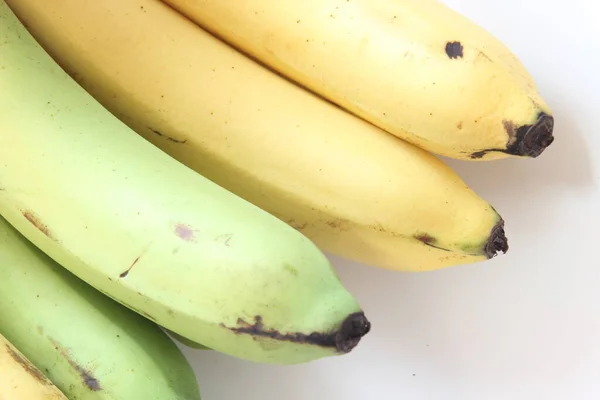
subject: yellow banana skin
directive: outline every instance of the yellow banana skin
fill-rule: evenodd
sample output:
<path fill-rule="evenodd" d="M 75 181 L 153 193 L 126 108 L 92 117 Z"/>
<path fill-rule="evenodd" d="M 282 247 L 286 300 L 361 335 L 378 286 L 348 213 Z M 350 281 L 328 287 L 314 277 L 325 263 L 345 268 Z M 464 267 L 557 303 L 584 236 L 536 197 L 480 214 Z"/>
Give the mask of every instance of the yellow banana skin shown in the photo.
<path fill-rule="evenodd" d="M 7 340 L 4 336 L 0 335 L 0 400 L 68 400 L 60 390 L 35 366 L 16 348 Z"/>
<path fill-rule="evenodd" d="M 20 349 L 70 399 L 87 400 L 118 400 L 123 399 L 142 400 L 199 400 L 200 396 L 195 374 L 186 359 L 173 342 L 156 324 L 111 300 L 57 264 L 12 227 L 4 218 L 0 217 L 0 332 Z M 16 397 L 24 400 L 30 397 Z"/>
<path fill-rule="evenodd" d="M 453 171 L 432 155 L 393 136 L 323 100 L 270 72 L 204 31 L 165 4 L 155 0 L 108 0 L 101 2 L 81 0 L 52 0 L 52 6 L 41 6 L 41 0 L 9 0 L 10 4 L 41 44 L 80 84 L 106 107 L 149 141 L 201 174 L 281 219 L 307 236 L 326 251 L 374 266 L 403 271 L 425 271 L 486 260 L 507 247 L 502 218 L 490 205 L 470 189 Z"/>
<path fill-rule="evenodd" d="M 232 356 L 262 363 L 291 364 L 347 353 L 355 347 L 370 326 L 354 297 L 345 289 L 325 256 L 306 237 L 267 213 L 230 193 L 176 161 L 136 134 L 100 105 L 60 68 L 4 6 L 0 23 L 2 50 L 0 61 L 0 142 L 0 213 L 27 238 L 57 262 L 97 289 L 169 330 L 188 339 Z"/>
<path fill-rule="evenodd" d="M 530 74 L 510 50 L 485 29 L 438 1 L 426 0 L 319 0 L 296 1 L 276 0 L 163 0 L 214 34 L 287 77 L 393 134 L 432 152 L 459 159 L 474 160 L 492 160 L 511 156 L 538 157 L 553 140 L 553 116 L 548 106 L 541 97 Z"/>

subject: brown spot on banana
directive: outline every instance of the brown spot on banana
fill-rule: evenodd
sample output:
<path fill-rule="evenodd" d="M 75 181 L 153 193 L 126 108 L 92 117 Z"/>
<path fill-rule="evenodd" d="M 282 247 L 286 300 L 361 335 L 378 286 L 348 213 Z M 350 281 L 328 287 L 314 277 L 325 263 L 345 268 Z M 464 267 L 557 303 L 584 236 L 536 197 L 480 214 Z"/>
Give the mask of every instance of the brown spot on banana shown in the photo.
<path fill-rule="evenodd" d="M 464 54 L 464 52 L 463 45 L 458 41 L 450 41 L 448 42 L 447 42 L 445 47 L 445 51 L 448 57 L 451 59 L 463 58 Z"/>
<path fill-rule="evenodd" d="M 142 256 L 138 256 L 128 268 L 128 269 L 124 271 L 124 272 L 119 275 L 120 278 L 123 278 L 127 277 L 127 276 L 131 270 L 139 260 L 141 257 Z"/>
<path fill-rule="evenodd" d="M 538 157 L 545 149 L 553 143 L 554 139 L 553 133 L 554 127 L 554 120 L 553 116 L 540 112 L 535 123 L 524 125 L 517 127 L 512 121 L 503 121 L 504 128 L 508 135 L 507 145 L 506 149 L 485 149 L 472 153 L 470 157 L 473 159 L 480 159 L 490 152 L 502 152 L 510 155 L 534 158 Z"/>
<path fill-rule="evenodd" d="M 504 119 L 503 124 L 504 129 L 507 133 L 509 138 L 507 144 L 507 148 L 511 146 L 513 146 L 517 139 L 516 126 L 513 122 L 505 120 Z"/>
<path fill-rule="evenodd" d="M 487 240 L 482 249 L 473 249 L 474 253 L 469 252 L 465 252 L 465 254 L 477 256 L 484 254 L 489 259 L 495 257 L 500 252 L 506 253 L 509 249 L 508 241 L 504 229 L 504 220 L 500 219 L 500 221 L 493 227 Z M 437 239 L 426 233 L 420 233 L 413 236 L 415 239 L 430 247 L 438 249 L 438 250 L 451 251 L 451 250 L 436 245 Z"/>
<path fill-rule="evenodd" d="M 8 353 L 14 361 L 21 365 L 25 371 L 35 379 L 41 383 L 48 386 L 52 386 L 53 384 L 41 371 L 28 360 L 23 356 L 16 351 L 8 343 L 5 346 Z"/>
<path fill-rule="evenodd" d="M 336 218 L 326 221 L 326 225 L 330 227 L 331 228 L 341 231 L 347 231 L 351 228 L 349 228 L 350 222 L 347 220 Z"/>
<path fill-rule="evenodd" d="M 413 237 L 418 240 L 425 244 L 435 244 L 436 240 L 435 238 L 426 233 L 419 233 L 421 234 L 417 234 Z"/>
<path fill-rule="evenodd" d="M 301 333 L 283 333 L 273 329 L 268 329 L 264 326 L 262 318 L 260 315 L 255 316 L 253 325 L 240 318 L 238 318 L 236 327 L 230 327 L 220 324 L 225 328 L 237 334 L 248 334 L 256 340 L 262 337 L 276 340 L 302 344 L 314 345 L 324 347 L 334 348 L 340 353 L 349 353 L 353 348 L 357 346 L 363 336 L 364 336 L 370 331 L 371 325 L 362 311 L 348 315 L 337 331 L 329 333 L 321 332 L 314 332 L 309 334 Z"/>
<path fill-rule="evenodd" d="M 60 345 L 58 342 L 51 338 L 49 338 L 52 343 L 59 352 L 62 357 L 66 359 L 69 364 L 80 376 L 86 387 L 91 391 L 101 391 L 102 388 L 98 380 L 92 375 L 91 371 L 86 369 L 75 361 L 68 350 Z"/>
<path fill-rule="evenodd" d="M 451 251 L 447 249 L 436 245 L 437 241 L 434 237 L 426 233 L 418 233 L 420 234 L 415 234 L 413 237 L 417 240 L 430 247 L 440 250 L 447 251 Z"/>
<path fill-rule="evenodd" d="M 128 276 L 132 269 L 139 261 L 149 249 L 152 246 L 153 242 L 152 240 L 134 260 L 126 270 L 119 275 L 119 278 L 124 278 Z M 113 280 L 109 278 L 111 281 Z"/>
<path fill-rule="evenodd" d="M 286 222 L 291 226 L 291 227 L 299 231 L 301 231 L 307 227 L 309 223 L 305 222 L 301 222 L 303 223 L 297 222 L 293 219 L 291 219 Z"/>
<path fill-rule="evenodd" d="M 170 141 L 174 143 L 180 144 L 184 144 L 187 143 L 187 139 L 182 140 L 176 139 L 172 137 L 166 135 L 157 130 L 151 128 L 147 128 L 149 129 L 154 133 L 159 136 L 165 138 L 165 140 Z"/>
<path fill-rule="evenodd" d="M 477 56 L 482 58 L 489 62 L 492 62 L 491 58 L 485 53 L 483 51 L 479 50 Z"/>
<path fill-rule="evenodd" d="M 36 214 L 31 211 L 27 210 L 26 211 L 22 211 L 22 215 L 33 225 L 46 236 L 51 239 L 55 241 L 57 241 L 57 240 L 52 233 L 48 227 L 48 226 L 42 223 L 38 216 L 34 215 Z"/>

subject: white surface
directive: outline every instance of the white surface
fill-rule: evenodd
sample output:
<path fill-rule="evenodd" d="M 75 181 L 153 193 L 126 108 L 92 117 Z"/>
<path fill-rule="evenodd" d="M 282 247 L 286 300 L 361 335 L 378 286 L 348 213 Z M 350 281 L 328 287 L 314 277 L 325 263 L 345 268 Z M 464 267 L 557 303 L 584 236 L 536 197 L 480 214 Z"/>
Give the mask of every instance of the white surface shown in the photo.
<path fill-rule="evenodd" d="M 445 0 L 451 6 L 478 22 L 504 41 L 528 67 L 556 116 L 555 143 L 537 160 L 511 160 L 482 164 L 450 162 L 467 182 L 504 215 L 511 251 L 489 262 L 421 274 L 394 273 L 331 258 L 345 285 L 357 296 L 373 325 L 372 331 L 351 354 L 297 366 L 282 367 L 253 364 L 215 353 L 184 349 L 197 372 L 204 400 L 307 400 L 379 400 L 396 399 L 419 400 L 600 400 L 600 233 L 599 165 L 593 154 L 600 152 L 600 22 L 594 17 L 596 1 L 588 0 L 555 1 L 549 0 Z"/>

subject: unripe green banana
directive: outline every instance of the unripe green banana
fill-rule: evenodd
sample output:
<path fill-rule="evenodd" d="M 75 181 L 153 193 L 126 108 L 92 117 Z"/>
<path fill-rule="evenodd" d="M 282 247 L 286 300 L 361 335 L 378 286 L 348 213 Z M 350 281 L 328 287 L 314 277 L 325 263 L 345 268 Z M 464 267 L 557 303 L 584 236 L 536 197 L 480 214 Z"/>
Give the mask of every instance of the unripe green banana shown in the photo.
<path fill-rule="evenodd" d="M 0 217 L 0 333 L 12 343 L 70 399 L 90 400 L 196 400 L 200 398 L 195 375 L 185 358 L 170 338 L 155 324 L 105 296 L 57 264 L 20 234 L 5 219 Z"/>
<path fill-rule="evenodd" d="M 327 259 L 310 240 L 283 222 L 229 192 L 176 161 L 132 131 L 109 112 L 67 75 L 39 45 L 3 3 L 1 12 L 0 107 L 2 114 L 0 121 L 0 213 L 26 237 L 56 261 L 94 287 L 179 335 L 229 355 L 257 362 L 291 364 L 347 353 L 355 347 L 370 326 L 355 299 L 343 286 Z"/>

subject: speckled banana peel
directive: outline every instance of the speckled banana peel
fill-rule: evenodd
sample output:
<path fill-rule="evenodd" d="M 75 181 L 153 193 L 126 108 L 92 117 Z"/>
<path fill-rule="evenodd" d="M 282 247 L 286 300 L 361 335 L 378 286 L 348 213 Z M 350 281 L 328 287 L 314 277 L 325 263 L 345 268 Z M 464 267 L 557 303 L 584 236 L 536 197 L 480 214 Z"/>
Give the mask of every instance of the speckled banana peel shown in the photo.
<path fill-rule="evenodd" d="M 491 160 L 509 157 L 538 157 L 553 141 L 553 114 L 541 96 L 530 73 L 510 49 L 484 28 L 439 1 L 429 0 L 312 0 L 302 1 L 262 0 L 163 0 L 202 27 L 281 74 L 381 128 L 426 150 L 453 158 L 471 160 Z"/>

